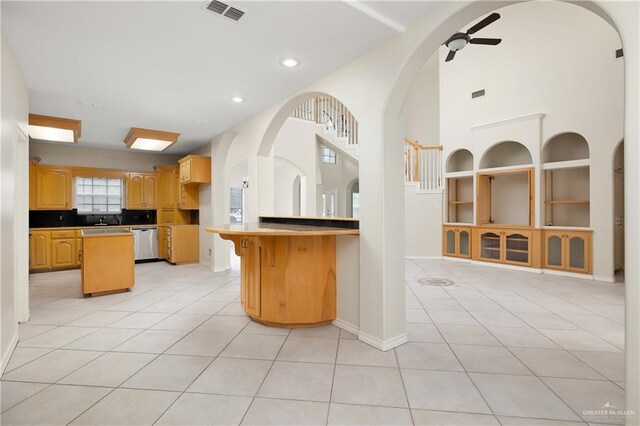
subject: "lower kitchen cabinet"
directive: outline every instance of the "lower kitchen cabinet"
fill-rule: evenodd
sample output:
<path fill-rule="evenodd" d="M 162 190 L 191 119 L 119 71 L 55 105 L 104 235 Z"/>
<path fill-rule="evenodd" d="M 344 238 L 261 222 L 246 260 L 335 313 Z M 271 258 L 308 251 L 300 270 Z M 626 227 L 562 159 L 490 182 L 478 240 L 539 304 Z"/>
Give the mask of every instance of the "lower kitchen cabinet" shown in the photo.
<path fill-rule="evenodd" d="M 572 272 L 590 274 L 592 266 L 592 244 L 591 239 L 592 235 L 591 231 L 579 231 L 564 229 L 556 229 L 552 230 L 544 230 L 544 268 Z"/>
<path fill-rule="evenodd" d="M 242 264 L 241 271 L 241 305 L 248 314 L 253 316 L 260 317 L 261 313 L 261 284 L 260 280 L 261 276 L 261 249 L 257 238 L 246 237 L 241 240 L 241 247 L 239 250 Z"/>
<path fill-rule="evenodd" d="M 31 270 L 45 270 L 51 268 L 50 232 L 46 231 L 31 231 L 29 239 L 30 247 L 30 262 L 29 266 Z"/>
<path fill-rule="evenodd" d="M 165 235 L 164 247 L 158 249 L 165 251 L 165 259 L 173 264 L 199 262 L 199 225 L 169 225 L 164 227 L 164 232 L 160 233 Z"/>
<path fill-rule="evenodd" d="M 51 268 L 64 268 L 77 266 L 77 260 L 76 239 L 75 238 L 61 239 L 51 239 Z"/>

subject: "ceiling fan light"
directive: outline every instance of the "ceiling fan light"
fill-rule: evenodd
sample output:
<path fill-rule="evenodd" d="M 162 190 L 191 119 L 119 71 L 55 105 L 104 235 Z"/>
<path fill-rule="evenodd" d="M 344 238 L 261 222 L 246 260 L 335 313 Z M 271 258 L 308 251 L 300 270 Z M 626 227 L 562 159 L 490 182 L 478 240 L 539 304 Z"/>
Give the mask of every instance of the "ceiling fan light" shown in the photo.
<path fill-rule="evenodd" d="M 467 45 L 467 41 L 465 39 L 459 38 L 461 39 L 455 39 L 450 41 L 447 45 L 448 48 L 453 51 L 458 51 L 462 49 Z"/>

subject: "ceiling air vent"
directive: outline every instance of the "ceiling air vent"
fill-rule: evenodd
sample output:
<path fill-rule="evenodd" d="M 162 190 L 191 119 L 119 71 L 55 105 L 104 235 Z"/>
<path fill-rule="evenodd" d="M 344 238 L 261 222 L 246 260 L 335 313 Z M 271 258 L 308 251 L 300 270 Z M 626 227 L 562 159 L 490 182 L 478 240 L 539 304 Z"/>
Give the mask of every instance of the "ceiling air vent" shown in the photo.
<path fill-rule="evenodd" d="M 224 16 L 225 16 L 236 21 L 237 21 L 243 16 L 245 12 L 242 11 L 233 7 L 229 7 L 229 9 L 225 12 Z"/>
<path fill-rule="evenodd" d="M 245 12 L 239 9 L 217 0 L 214 0 L 207 4 L 206 8 L 211 11 L 226 17 L 235 21 L 239 21 L 245 13 Z"/>
<path fill-rule="evenodd" d="M 481 89 L 483 90 L 479 90 L 471 93 L 472 99 L 473 99 L 484 96 L 485 94 L 485 89 Z"/>
<path fill-rule="evenodd" d="M 623 57 L 623 50 L 622 48 L 615 50 L 615 58 L 617 59 Z"/>
<path fill-rule="evenodd" d="M 208 4 L 207 9 L 216 13 L 221 14 L 228 8 L 228 5 L 219 1 L 213 0 L 212 2 Z"/>

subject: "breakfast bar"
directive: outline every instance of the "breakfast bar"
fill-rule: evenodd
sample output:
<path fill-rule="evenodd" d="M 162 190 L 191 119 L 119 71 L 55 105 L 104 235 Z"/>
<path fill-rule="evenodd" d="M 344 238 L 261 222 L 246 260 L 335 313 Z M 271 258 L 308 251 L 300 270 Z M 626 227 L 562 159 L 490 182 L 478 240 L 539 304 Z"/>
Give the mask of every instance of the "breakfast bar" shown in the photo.
<path fill-rule="evenodd" d="M 232 241 L 235 246 L 235 253 L 241 257 L 241 304 L 246 313 L 257 322 L 276 327 L 311 327 L 327 324 L 336 319 L 336 236 L 359 236 L 358 220 L 348 219 L 316 218 L 260 217 L 258 223 L 216 226 L 208 227 L 206 231 L 219 234 L 221 238 Z"/>

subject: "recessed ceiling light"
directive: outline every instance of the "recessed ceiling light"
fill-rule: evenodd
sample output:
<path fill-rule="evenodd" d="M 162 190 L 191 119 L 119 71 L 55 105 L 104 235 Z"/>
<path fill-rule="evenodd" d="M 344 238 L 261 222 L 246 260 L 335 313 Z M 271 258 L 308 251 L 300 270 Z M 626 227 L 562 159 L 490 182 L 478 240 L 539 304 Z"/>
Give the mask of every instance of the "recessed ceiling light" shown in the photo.
<path fill-rule="evenodd" d="M 240 103 L 244 101 L 244 99 L 243 98 L 238 96 L 234 96 L 234 97 L 230 99 L 235 103 Z"/>
<path fill-rule="evenodd" d="M 281 63 L 282 65 L 289 68 L 297 67 L 299 65 L 299 61 L 297 59 L 293 58 L 286 58 L 281 61 Z"/>

